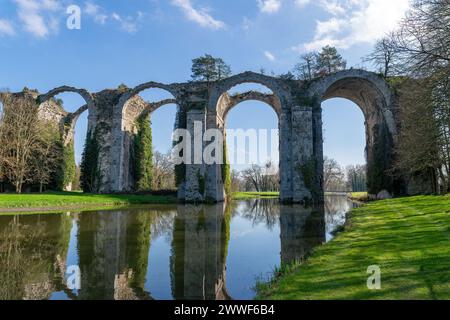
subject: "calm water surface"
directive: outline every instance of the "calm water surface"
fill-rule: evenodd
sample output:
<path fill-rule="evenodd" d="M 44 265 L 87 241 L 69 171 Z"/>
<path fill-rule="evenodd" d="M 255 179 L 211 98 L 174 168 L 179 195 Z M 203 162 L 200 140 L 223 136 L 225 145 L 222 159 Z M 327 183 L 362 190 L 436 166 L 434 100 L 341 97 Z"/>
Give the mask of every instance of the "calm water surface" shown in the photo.
<path fill-rule="evenodd" d="M 0 299 L 252 299 L 255 294 L 252 288 L 258 279 L 267 279 L 275 267 L 304 257 L 312 248 L 332 239 L 333 231 L 345 223 L 345 215 L 354 205 L 343 196 L 327 196 L 324 208 L 310 208 L 279 205 L 277 200 L 254 200 L 234 202 L 228 205 L 202 206 L 152 206 L 145 209 L 135 209 L 115 211 L 73 212 L 58 214 L 22 216 L 0 216 Z M 68 281 L 76 270 L 80 271 L 79 290 L 71 290 Z"/>

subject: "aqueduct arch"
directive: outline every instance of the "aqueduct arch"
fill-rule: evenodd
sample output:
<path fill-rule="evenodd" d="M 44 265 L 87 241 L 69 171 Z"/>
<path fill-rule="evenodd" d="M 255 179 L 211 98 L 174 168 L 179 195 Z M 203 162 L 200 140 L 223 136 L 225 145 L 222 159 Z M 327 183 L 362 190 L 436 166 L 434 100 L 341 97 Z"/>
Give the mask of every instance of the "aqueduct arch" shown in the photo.
<path fill-rule="evenodd" d="M 375 194 L 384 189 L 392 192 L 394 187 L 394 179 L 386 172 L 392 167 L 393 157 L 393 149 L 394 145 L 397 140 L 397 125 L 394 117 L 395 109 L 395 97 L 393 92 L 384 79 L 373 73 L 360 70 L 347 70 L 328 76 L 313 84 L 311 89 L 312 93 L 319 99 L 320 103 L 332 98 L 344 98 L 353 102 L 360 108 L 364 115 L 366 131 L 366 153 L 368 184 L 369 191 Z"/>
<path fill-rule="evenodd" d="M 147 82 L 127 91 L 121 95 L 117 104 L 114 108 L 114 125 L 113 123 L 114 136 L 120 137 L 113 147 L 111 157 L 116 158 L 118 172 L 118 178 L 112 178 L 111 181 L 115 180 L 115 184 L 112 189 L 114 191 L 133 191 L 136 183 L 133 173 L 132 153 L 133 137 L 137 134 L 136 121 L 141 117 L 148 116 L 161 107 L 168 104 L 176 104 L 178 109 L 180 108 L 177 99 L 178 91 L 172 86 L 154 82 Z M 171 98 L 152 103 L 146 102 L 138 95 L 147 89 L 159 89 L 170 93 Z M 113 175 L 116 175 L 117 173 L 113 171 Z"/>
<path fill-rule="evenodd" d="M 60 121 L 59 125 L 64 146 L 66 146 L 73 142 L 74 137 L 74 133 L 75 127 L 79 117 L 88 110 L 89 114 L 88 126 L 93 123 L 92 118 L 94 111 L 94 106 L 95 104 L 93 95 L 85 89 L 80 89 L 73 87 L 66 86 L 62 86 L 53 89 L 46 93 L 38 96 L 36 100 L 40 105 L 39 109 L 44 109 L 49 102 L 57 95 L 63 93 L 75 93 L 79 95 L 84 99 L 86 104 L 80 107 L 74 112 L 68 112 L 64 110 L 66 114 Z M 46 114 L 42 116 L 51 118 L 56 115 Z"/>
<path fill-rule="evenodd" d="M 167 84 L 148 82 L 130 89 L 122 86 L 116 89 L 109 89 L 91 94 L 87 90 L 64 86 L 54 89 L 43 95 L 33 94 L 39 103 L 45 103 L 58 93 L 73 92 L 80 94 L 87 103 L 74 113 L 61 112 L 60 117 L 73 125 L 82 112 L 89 111 L 89 133 L 99 146 L 96 152 L 96 186 L 93 191 L 105 193 L 134 190 L 134 182 L 130 174 L 131 159 L 130 152 L 131 142 L 135 135 L 134 123 L 137 117 L 149 114 L 165 104 L 176 104 L 178 108 L 174 128 L 187 130 L 190 134 L 192 149 L 194 138 L 194 123 L 201 122 L 203 133 L 210 129 L 224 130 L 227 113 L 240 102 L 251 100 L 261 101 L 271 106 L 278 115 L 280 135 L 280 199 L 285 202 L 321 201 L 323 196 L 323 148 L 321 103 L 329 98 L 340 97 L 354 101 L 362 110 L 366 119 L 367 143 L 367 155 L 369 175 L 380 177 L 373 185 L 372 192 L 376 193 L 384 189 L 393 192 L 393 187 L 387 172 L 391 168 L 392 148 L 397 141 L 398 123 L 396 112 L 397 100 L 393 91 L 382 77 L 370 72 L 351 69 L 308 81 L 300 81 L 267 76 L 251 72 L 247 72 L 214 82 L 194 82 Z M 177 174 L 180 200 L 190 202 L 212 201 L 219 202 L 225 200 L 223 164 L 186 164 Z M 169 92 L 173 98 L 153 103 L 147 103 L 137 96 L 142 90 L 156 88 Z M 248 92 L 230 95 L 228 90 L 243 83 L 256 83 L 269 88 L 273 93 Z"/>

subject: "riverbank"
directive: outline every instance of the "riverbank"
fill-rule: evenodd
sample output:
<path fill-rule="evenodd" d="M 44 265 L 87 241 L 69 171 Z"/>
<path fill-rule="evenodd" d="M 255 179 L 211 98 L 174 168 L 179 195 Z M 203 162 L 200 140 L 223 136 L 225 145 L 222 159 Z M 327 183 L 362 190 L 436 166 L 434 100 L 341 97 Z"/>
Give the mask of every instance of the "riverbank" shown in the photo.
<path fill-rule="evenodd" d="M 58 211 L 70 209 L 110 209 L 118 207 L 134 205 L 163 204 L 173 204 L 177 202 L 176 197 L 168 195 L 129 195 L 111 194 L 107 195 L 91 194 L 87 194 L 75 192 L 54 192 L 56 193 L 34 194 L 0 194 L 0 213 L 22 212 L 27 213 L 45 211 Z"/>
<path fill-rule="evenodd" d="M 257 285 L 258 298 L 263 299 L 300 300 L 321 299 L 394 299 L 450 299 L 450 196 L 424 196 L 394 199 L 370 203 L 351 212 L 345 231 L 341 233 L 332 241 L 316 249 L 306 261 L 289 268 L 277 275 L 273 282 Z M 371 290 L 367 289 L 368 266 L 379 266 L 381 270 L 381 290 Z"/>
<path fill-rule="evenodd" d="M 361 202 L 368 202 L 369 200 L 369 196 L 368 192 L 352 192 L 347 195 L 350 200 Z"/>
<path fill-rule="evenodd" d="M 276 192 L 237 192 L 233 193 L 232 198 L 234 200 L 240 200 L 259 199 L 275 199 L 279 198 L 280 193 Z"/>
<path fill-rule="evenodd" d="M 77 192 L 50 192 L 52 193 L 34 194 L 0 194 L 0 214 L 17 213 L 58 212 L 69 210 L 103 210 L 116 209 L 121 207 L 145 205 L 160 204 L 176 204 L 177 200 L 175 196 L 171 195 L 131 194 L 88 194 Z M 233 194 L 233 200 L 264 199 L 278 198 L 280 193 L 274 192 L 241 192 Z"/>

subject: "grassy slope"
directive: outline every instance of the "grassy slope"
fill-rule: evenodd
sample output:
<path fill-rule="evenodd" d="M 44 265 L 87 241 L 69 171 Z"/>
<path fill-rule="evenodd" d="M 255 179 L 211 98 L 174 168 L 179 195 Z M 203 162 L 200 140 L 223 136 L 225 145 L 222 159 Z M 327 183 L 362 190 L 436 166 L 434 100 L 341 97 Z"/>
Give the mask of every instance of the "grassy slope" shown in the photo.
<path fill-rule="evenodd" d="M 276 192 L 236 192 L 232 195 L 233 200 L 244 200 L 249 199 L 268 198 L 278 198 L 280 193 Z"/>
<path fill-rule="evenodd" d="M 270 299 L 450 299 L 450 196 L 443 197 L 423 196 L 382 201 L 373 203 L 353 211 L 350 226 L 333 241 L 317 249 L 308 260 L 293 271 L 282 276 L 271 284 L 259 285 L 259 297 Z M 378 291 L 367 290 L 367 268 L 372 265 L 381 266 L 382 278 L 382 289 Z"/>
<path fill-rule="evenodd" d="M 0 209 L 11 208 L 47 208 L 52 207 L 83 206 L 111 206 L 120 205 L 143 204 L 162 204 L 175 203 L 176 201 L 175 197 L 165 196 L 141 195 L 100 195 L 86 194 L 74 192 L 63 192 L 59 193 L 33 194 L 0 194 Z"/>

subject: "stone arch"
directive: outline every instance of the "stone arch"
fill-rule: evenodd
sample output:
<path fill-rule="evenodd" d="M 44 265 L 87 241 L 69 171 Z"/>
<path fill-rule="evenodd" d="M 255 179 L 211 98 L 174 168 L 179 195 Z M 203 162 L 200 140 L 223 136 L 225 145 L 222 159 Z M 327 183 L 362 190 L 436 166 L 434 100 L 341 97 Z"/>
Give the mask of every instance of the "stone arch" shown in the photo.
<path fill-rule="evenodd" d="M 62 137 L 63 139 L 63 144 L 66 146 L 71 142 L 74 137 L 76 124 L 79 118 L 84 112 L 88 111 L 89 108 L 87 104 L 85 104 L 75 111 L 75 112 L 67 114 L 63 121 L 61 129 L 63 133 Z"/>
<path fill-rule="evenodd" d="M 129 99 L 137 95 L 141 92 L 148 89 L 161 89 L 167 91 L 171 94 L 176 98 L 178 94 L 177 90 L 173 88 L 173 86 L 160 83 L 156 82 L 148 82 L 146 83 L 140 84 L 124 93 L 120 98 L 118 103 L 119 109 L 123 109 Z"/>
<path fill-rule="evenodd" d="M 133 137 L 136 133 L 135 122 L 141 116 L 149 115 L 156 110 L 161 107 L 168 104 L 173 104 L 177 105 L 178 112 L 181 108 L 177 98 L 179 94 L 176 88 L 173 86 L 155 82 L 147 82 L 127 91 L 121 95 L 117 104 L 114 108 L 114 114 L 113 135 L 119 138 L 120 143 L 111 149 L 112 153 L 112 157 L 118 165 L 118 171 L 119 175 L 115 182 L 114 190 L 119 191 L 130 191 L 134 189 L 135 182 L 132 173 L 132 154 L 130 153 Z M 139 95 L 142 92 L 149 89 L 160 89 L 166 91 L 171 94 L 173 98 L 166 99 L 152 103 L 145 102 Z"/>
<path fill-rule="evenodd" d="M 85 101 L 88 107 L 88 108 L 92 108 L 94 105 L 94 99 L 91 93 L 86 90 L 68 86 L 62 86 L 53 89 L 46 93 L 38 96 L 36 101 L 40 104 L 42 104 L 55 97 L 56 95 L 67 92 L 78 93 Z"/>
<path fill-rule="evenodd" d="M 153 112 L 166 105 L 172 104 L 176 104 L 177 106 L 177 101 L 174 99 L 166 99 L 153 103 L 149 103 L 145 109 L 140 113 L 138 117 L 146 116 L 153 113 Z"/>
<path fill-rule="evenodd" d="M 218 112 L 218 107 L 219 101 L 223 95 L 227 93 L 229 90 L 238 85 L 248 83 L 252 83 L 259 84 L 266 87 L 270 89 L 281 108 L 283 105 L 282 101 L 287 98 L 288 94 L 288 90 L 284 86 L 283 80 L 277 78 L 271 77 L 265 75 L 252 72 L 246 72 L 228 78 L 217 82 L 213 87 L 210 93 L 208 108 L 208 112 Z"/>
<path fill-rule="evenodd" d="M 60 125 L 61 135 L 65 146 L 72 141 L 76 124 L 78 119 L 81 115 L 83 113 L 89 110 L 89 114 L 93 114 L 95 104 L 93 95 L 85 89 L 79 89 L 74 87 L 66 86 L 62 86 L 53 89 L 46 93 L 38 96 L 36 100 L 39 105 L 39 107 L 42 111 L 44 105 L 58 94 L 65 93 L 69 92 L 78 94 L 85 100 L 86 104 L 82 106 L 76 111 L 72 113 L 68 112 L 61 107 L 65 113 L 61 120 L 59 124 Z"/>
<path fill-rule="evenodd" d="M 225 119 L 229 111 L 238 104 L 245 101 L 254 100 L 263 102 L 269 105 L 276 113 L 280 132 L 279 140 L 280 144 L 279 150 L 281 179 L 280 188 L 285 190 L 289 188 L 288 171 L 283 168 L 287 166 L 288 161 L 287 156 L 288 140 L 283 138 L 286 137 L 290 123 L 287 116 L 282 115 L 289 113 L 290 89 L 289 85 L 282 79 L 268 76 L 251 72 L 245 72 L 220 81 L 212 83 L 209 88 L 209 96 L 206 111 L 206 129 L 218 129 L 225 133 L 226 126 Z M 227 185 L 226 184 L 227 179 L 224 175 L 227 170 L 225 165 L 212 165 L 206 167 L 205 173 L 206 187 L 205 197 L 218 201 L 222 201 L 226 196 Z M 231 89 L 242 84 L 258 84 L 270 89 L 271 94 L 265 94 L 253 91 L 232 95 L 228 94 Z M 186 190 L 195 190 L 199 187 L 195 185 L 195 187 L 187 186 Z M 197 191 L 192 198 L 196 199 L 200 198 Z M 195 170 L 202 170 L 193 168 L 192 175 L 195 176 Z M 187 198 L 191 197 L 186 195 Z"/>
<path fill-rule="evenodd" d="M 385 80 L 380 76 L 374 73 L 362 70 L 356 70 L 347 70 L 336 73 L 323 78 L 313 85 L 311 90 L 314 95 L 322 102 L 332 98 L 344 98 L 350 100 L 360 107 L 366 118 L 376 115 L 381 117 L 385 121 L 390 133 L 395 137 L 397 134 L 397 129 L 394 117 L 394 110 L 395 98 L 393 92 Z"/>
<path fill-rule="evenodd" d="M 277 115 L 278 119 L 281 112 L 281 103 L 279 99 L 273 94 L 266 94 L 256 91 L 247 91 L 249 92 L 234 94 L 236 95 L 229 95 L 227 92 L 220 97 L 218 104 L 218 115 L 225 121 L 228 114 L 231 110 L 239 104 L 243 102 L 250 101 L 257 101 L 262 102 L 270 106 Z"/>
<path fill-rule="evenodd" d="M 135 87 L 122 94 L 115 108 L 116 119 L 121 119 L 122 123 L 120 124 L 121 130 L 127 131 L 131 129 L 130 125 L 141 115 L 146 113 L 146 109 L 150 113 L 166 104 L 175 104 L 179 105 L 177 101 L 178 92 L 172 86 L 154 82 L 149 82 L 142 84 Z M 153 103 L 147 103 L 139 97 L 140 93 L 149 89 L 161 89 L 171 94 L 174 98 L 167 99 Z"/>
<path fill-rule="evenodd" d="M 53 117 L 59 124 L 60 135 L 62 143 L 65 149 L 72 154 L 74 163 L 68 163 L 62 168 L 66 168 L 76 164 L 75 155 L 75 129 L 80 116 L 87 111 L 89 114 L 87 125 L 88 129 L 94 125 L 95 101 L 93 95 L 85 89 L 79 89 L 74 87 L 62 86 L 51 90 L 44 94 L 38 96 L 36 100 L 39 105 L 39 112 L 43 113 L 44 117 L 52 117 L 51 114 L 55 109 L 56 107 L 62 110 L 62 114 Z M 55 96 L 62 93 L 73 93 L 77 94 L 83 98 L 86 103 L 73 112 L 68 112 L 63 106 L 56 103 L 52 100 Z M 70 181 L 64 188 L 69 191 L 72 190 L 72 184 Z M 70 161 L 71 157 L 66 158 L 66 155 L 63 160 L 66 162 Z"/>
<path fill-rule="evenodd" d="M 392 167 L 394 145 L 397 140 L 397 125 L 395 119 L 395 97 L 393 92 L 386 81 L 380 76 L 374 73 L 355 69 L 343 71 L 330 75 L 319 80 L 312 85 L 310 93 L 321 103 L 332 98 L 342 98 L 347 99 L 353 102 L 362 110 L 365 119 L 366 135 L 366 153 L 368 184 L 369 192 L 375 194 L 383 190 L 387 190 L 392 193 L 396 193 L 395 186 L 395 182 L 388 172 Z"/>

